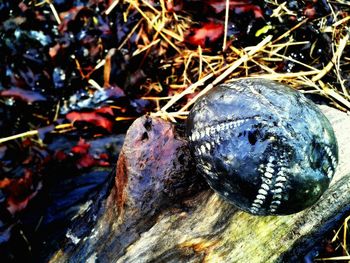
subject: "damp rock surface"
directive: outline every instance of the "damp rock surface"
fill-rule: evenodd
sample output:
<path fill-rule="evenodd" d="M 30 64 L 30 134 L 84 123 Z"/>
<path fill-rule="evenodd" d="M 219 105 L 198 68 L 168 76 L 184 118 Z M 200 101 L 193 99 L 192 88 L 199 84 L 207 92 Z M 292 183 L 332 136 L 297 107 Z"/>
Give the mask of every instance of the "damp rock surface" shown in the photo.
<path fill-rule="evenodd" d="M 92 258 L 98 262 L 114 262 L 126 252 L 128 246 L 137 241 L 141 233 L 145 232 L 155 224 L 162 212 L 167 210 L 168 214 L 185 209 L 189 204 L 184 204 L 185 200 L 208 188 L 203 179 L 194 172 L 192 160 L 189 150 L 188 143 L 183 133 L 171 123 L 158 118 L 143 116 L 134 121 L 126 134 L 123 146 L 120 152 L 115 173 L 115 185 L 104 205 L 100 207 L 98 221 L 89 234 L 84 237 L 78 235 L 84 223 L 84 218 L 70 229 L 69 235 L 70 239 L 53 258 L 52 262 L 85 262 Z M 73 237 L 80 237 L 79 241 L 72 245 Z"/>
<path fill-rule="evenodd" d="M 192 160 L 190 155 L 187 141 L 176 132 L 174 125 L 159 118 L 154 118 L 143 116 L 134 122 L 128 132 L 121 152 L 118 160 L 116 177 L 117 199 L 117 205 L 119 210 L 123 214 L 126 208 L 135 210 L 135 213 L 142 215 L 148 214 L 152 215 L 163 206 L 168 204 L 169 202 L 179 200 L 186 196 L 195 192 L 197 187 L 196 182 L 200 181 L 197 175 L 190 172 L 192 165 Z"/>
<path fill-rule="evenodd" d="M 204 175 L 211 187 L 215 190 L 225 199 L 242 209 L 253 214 L 263 215 L 274 214 L 289 214 L 301 211 L 315 203 L 327 188 L 334 174 L 338 161 L 338 149 L 334 132 L 328 120 L 313 102 L 304 97 L 301 93 L 275 81 L 263 79 L 244 79 L 215 87 L 207 94 L 201 97 L 192 109 L 188 118 L 188 134 L 192 153 L 195 159 L 199 173 Z"/>
<path fill-rule="evenodd" d="M 77 244 L 66 243 L 50 258 L 50 262 L 87 262 L 91 260 L 97 262 L 233 262 L 302 262 L 304 258 L 324 236 L 328 232 L 336 227 L 340 219 L 350 211 L 350 183 L 350 168 L 349 163 L 350 149 L 347 145 L 349 140 L 350 119 L 348 115 L 326 106 L 321 106 L 322 110 L 330 121 L 334 129 L 339 145 L 339 161 L 336 173 L 329 187 L 316 204 L 299 213 L 285 216 L 273 216 L 257 217 L 241 211 L 208 188 L 201 189 L 195 188 L 189 196 L 178 194 L 185 197 L 182 201 L 169 198 L 164 202 L 160 199 L 165 197 L 154 190 L 144 192 L 159 197 L 147 199 L 153 201 L 143 206 L 133 205 L 143 199 L 130 193 L 131 185 L 135 190 L 139 188 L 138 183 L 130 183 L 143 173 L 137 164 L 141 162 L 130 163 L 125 184 L 118 186 L 118 179 L 110 195 L 89 235 L 80 239 Z M 149 138 L 160 138 L 153 141 L 144 141 L 142 150 L 150 152 L 162 148 L 157 142 L 165 141 L 165 131 L 161 132 L 164 127 L 175 127 L 163 121 L 154 120 L 152 129 L 148 132 Z M 142 117 L 130 129 L 127 136 L 130 143 L 124 144 L 122 152 L 128 152 L 128 160 L 136 151 L 135 144 L 141 137 L 133 135 L 142 134 L 145 130 L 143 123 L 148 118 Z M 122 189 L 126 192 L 122 213 L 118 206 L 117 197 Z M 78 224 L 70 229 L 69 236 L 76 236 L 84 222 L 83 217 Z M 171 136 L 167 139 L 186 141 L 182 136 Z M 146 161 L 145 165 L 156 166 L 152 158 Z M 185 168 L 181 165 L 176 165 L 174 169 L 178 169 L 177 174 Z M 167 167 L 159 168 L 153 172 L 163 173 Z M 153 178 L 164 178 L 164 174 L 154 174 Z M 190 177 L 195 176 L 193 169 L 188 169 Z M 181 184 L 184 189 L 191 189 L 185 183 Z M 142 189 L 155 189 L 152 184 Z M 201 181 L 193 184 L 197 186 Z M 163 162 L 163 165 L 172 163 Z M 196 177 L 201 178 L 200 174 Z"/>

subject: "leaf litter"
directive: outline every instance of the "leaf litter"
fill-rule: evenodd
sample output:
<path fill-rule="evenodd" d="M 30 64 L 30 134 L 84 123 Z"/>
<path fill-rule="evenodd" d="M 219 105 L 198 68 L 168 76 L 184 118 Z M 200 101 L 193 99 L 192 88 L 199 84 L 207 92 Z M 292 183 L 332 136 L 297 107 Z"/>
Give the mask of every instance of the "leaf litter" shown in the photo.
<path fill-rule="evenodd" d="M 56 204 L 61 204 L 65 207 L 75 206 L 75 196 L 97 188 L 107 180 L 108 169 L 115 163 L 113 134 L 123 134 L 133 120 L 144 114 L 162 117 L 175 122 L 183 122 L 196 99 L 216 85 L 234 78 L 249 78 L 260 77 L 278 80 L 300 90 L 319 103 L 323 103 L 347 112 L 350 108 L 349 85 L 349 17 L 350 6 L 346 1 L 244 0 L 170 0 L 164 1 L 132 0 L 116 1 L 108 0 L 4 1 L 0 8 L 0 49 L 2 53 L 0 60 L 0 161 L 1 245 L 16 240 L 22 250 L 32 256 L 31 243 L 36 238 L 29 225 L 36 225 L 36 231 L 43 231 L 63 219 L 76 218 L 74 213 L 63 213 Z M 58 199 L 43 205 L 34 204 L 44 196 Z M 101 146 L 98 154 L 89 145 L 102 140 L 107 147 Z M 57 190 L 57 185 L 64 186 L 67 198 Z M 34 216 L 29 220 L 27 214 L 35 210 Z M 68 187 L 75 179 L 77 188 Z M 87 183 L 79 178 L 86 178 L 89 187 L 81 187 Z M 8 246 L 4 245 L 6 251 L 15 254 Z M 99 169 L 105 169 L 105 175 L 101 176 Z"/>

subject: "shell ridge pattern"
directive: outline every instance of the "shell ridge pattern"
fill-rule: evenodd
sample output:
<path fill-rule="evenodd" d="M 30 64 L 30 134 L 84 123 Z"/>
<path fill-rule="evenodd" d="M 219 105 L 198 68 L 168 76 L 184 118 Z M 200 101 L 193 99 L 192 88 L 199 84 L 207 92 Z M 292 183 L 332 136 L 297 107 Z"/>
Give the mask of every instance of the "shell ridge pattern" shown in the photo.
<path fill-rule="evenodd" d="M 288 181 L 286 173 L 287 169 L 286 164 L 285 153 L 283 153 L 280 159 L 276 162 L 277 159 L 274 154 L 269 156 L 268 160 L 267 165 L 261 164 L 258 170 L 261 174 L 262 182 L 260 187 L 257 192 L 257 194 L 249 210 L 254 214 L 259 214 L 259 212 L 263 206 L 267 206 L 267 197 L 271 192 L 272 196 L 271 202 L 269 206 L 269 211 L 272 213 L 276 212 L 282 200 L 282 194 L 286 188 L 286 184 Z"/>
<path fill-rule="evenodd" d="M 231 83 L 220 85 L 199 99 L 193 107 L 187 119 L 187 135 L 189 139 L 189 147 L 196 163 L 198 172 L 203 174 L 211 187 L 225 199 L 247 212 L 257 215 L 285 215 L 298 212 L 309 207 L 316 202 L 328 187 L 338 165 L 338 148 L 335 135 L 331 125 L 327 119 L 314 103 L 306 98 L 299 92 L 283 84 L 271 80 L 261 79 L 242 79 Z"/>
<path fill-rule="evenodd" d="M 264 123 L 267 123 L 267 121 L 263 121 L 261 117 L 257 115 L 252 117 L 239 119 L 230 119 L 223 121 L 217 123 L 209 126 L 202 127 L 201 131 L 198 131 L 198 129 L 194 129 L 192 132 L 192 135 L 188 138 L 192 141 L 197 141 L 202 139 L 206 137 L 210 137 L 219 132 L 231 130 L 240 126 L 246 122 L 251 120 L 255 120 L 260 121 Z"/>
<path fill-rule="evenodd" d="M 259 171 L 262 175 L 262 183 L 252 204 L 250 208 L 250 210 L 253 214 L 257 214 L 261 210 L 263 205 L 265 204 L 268 193 L 271 187 L 272 179 L 271 181 L 272 176 L 273 176 L 271 172 L 267 171 L 266 172 L 266 168 L 262 163 L 258 169 Z M 270 159 L 273 158 L 271 155 Z"/>
<path fill-rule="evenodd" d="M 279 164 L 278 165 L 279 169 L 276 175 L 275 181 L 273 187 L 273 189 L 271 189 L 272 194 L 272 200 L 269 209 L 272 213 L 276 212 L 282 201 L 282 194 L 285 193 L 285 189 L 288 182 L 288 177 L 286 173 L 287 169 L 287 165 L 286 158 L 287 154 L 284 152 L 279 160 Z"/>
<path fill-rule="evenodd" d="M 284 119 L 279 109 L 277 109 L 276 105 L 270 102 L 271 101 L 262 94 L 257 91 L 254 87 L 250 86 L 249 87 L 249 88 L 253 94 L 257 95 L 259 97 L 266 103 L 271 106 L 271 110 L 272 109 L 274 114 L 281 120 L 283 120 Z M 286 135 L 288 135 L 289 139 L 293 139 L 293 136 L 290 131 L 289 131 L 282 125 L 277 125 L 285 131 Z"/>
<path fill-rule="evenodd" d="M 333 167 L 332 169 L 332 167 L 328 167 L 327 173 L 327 177 L 330 179 L 331 179 L 334 173 L 337 166 L 337 162 L 335 156 L 333 155 L 331 150 L 329 146 L 325 145 L 324 146 L 325 151 L 327 155 L 327 156 L 329 159 Z"/>

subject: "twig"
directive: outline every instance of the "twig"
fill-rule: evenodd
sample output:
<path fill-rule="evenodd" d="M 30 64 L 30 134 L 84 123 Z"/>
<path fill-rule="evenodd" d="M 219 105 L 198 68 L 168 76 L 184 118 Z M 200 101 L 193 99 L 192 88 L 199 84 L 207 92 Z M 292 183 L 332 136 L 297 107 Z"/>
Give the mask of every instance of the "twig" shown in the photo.
<path fill-rule="evenodd" d="M 336 64 L 338 56 L 339 57 L 340 57 L 345 47 L 347 42 L 349 39 L 349 34 L 347 34 L 340 40 L 339 45 L 337 50 L 334 54 L 331 60 L 321 71 L 321 72 L 312 78 L 312 82 L 313 80 L 315 82 L 319 80 L 329 72 L 333 66 L 334 65 Z"/>
<path fill-rule="evenodd" d="M 33 130 L 29 131 L 14 135 L 2 138 L 0 138 L 0 144 L 5 142 L 21 138 L 29 137 L 34 136 L 39 134 L 39 130 Z M 61 124 L 56 126 L 55 129 L 56 130 L 66 129 L 68 127 L 72 128 L 73 127 L 72 124 L 68 123 L 70 124 Z"/>
<path fill-rule="evenodd" d="M 227 39 L 228 23 L 229 15 L 229 6 L 230 0 L 226 0 L 225 17 L 224 31 L 224 35 L 222 49 L 224 51 L 226 49 Z"/>
<path fill-rule="evenodd" d="M 96 80 L 90 79 L 89 78 L 88 83 L 95 88 L 100 91 L 101 91 L 105 90 L 95 81 Z"/>
<path fill-rule="evenodd" d="M 8 141 L 14 140 L 20 138 L 34 136 L 39 134 L 39 131 L 37 130 L 31 130 L 33 131 L 29 131 L 19 134 L 13 135 L 8 137 L 2 138 L 0 140 L 0 144 Z"/>
<path fill-rule="evenodd" d="M 350 20 L 350 16 L 346 16 L 346 17 L 342 19 L 337 21 L 337 22 L 332 25 L 334 27 L 340 26 L 339 25 L 344 23 L 349 20 Z"/>
<path fill-rule="evenodd" d="M 342 96 L 336 92 L 332 89 L 327 86 L 320 80 L 319 81 L 318 80 L 319 84 L 322 87 L 325 94 L 333 98 L 337 101 L 341 103 L 347 107 L 349 111 L 350 107 L 350 102 L 347 100 Z"/>
<path fill-rule="evenodd" d="M 129 0 L 128 2 L 141 14 L 148 23 L 148 24 L 152 26 L 154 30 L 160 34 L 167 43 L 171 46 L 179 53 L 181 53 L 179 49 L 175 46 L 176 45 L 165 36 L 166 32 L 162 32 L 162 28 L 164 27 L 164 23 L 161 23 L 161 25 L 157 24 L 157 25 L 150 20 L 149 16 L 144 13 L 137 4 L 134 0 Z"/>
<path fill-rule="evenodd" d="M 202 75 L 203 60 L 202 49 L 200 45 L 198 45 L 198 52 L 199 60 L 199 64 L 198 69 L 199 67 L 198 74 L 198 80 L 200 80 Z"/>
<path fill-rule="evenodd" d="M 280 40 L 290 35 L 290 33 L 297 29 L 298 28 L 308 21 L 307 17 L 306 19 L 305 19 L 298 24 L 296 25 L 292 28 L 284 33 L 272 42 L 272 44 L 274 44 Z"/>
<path fill-rule="evenodd" d="M 117 50 L 121 50 L 121 49 L 125 44 L 131 37 L 142 22 L 143 22 L 144 18 L 141 18 L 137 23 L 132 29 L 129 33 L 125 38 L 122 43 L 118 46 Z"/>
<path fill-rule="evenodd" d="M 114 8 L 116 7 L 119 2 L 119 0 L 115 0 L 115 2 L 114 0 L 110 6 L 109 6 L 105 12 L 106 15 L 109 15 Z"/>
<path fill-rule="evenodd" d="M 61 20 L 55 7 L 51 2 L 48 2 L 50 8 L 55 18 L 57 23 L 60 24 L 61 24 Z"/>
<path fill-rule="evenodd" d="M 192 84 L 182 92 L 179 94 L 174 95 L 165 106 L 162 107 L 160 111 L 165 111 L 175 104 L 176 102 L 186 95 L 189 94 L 193 93 L 193 92 L 197 87 L 202 85 L 209 79 L 215 75 L 212 73 L 211 73 L 204 77 L 200 80 L 193 84 Z"/>
<path fill-rule="evenodd" d="M 321 71 L 311 66 L 301 62 L 297 60 L 290 57 L 287 57 L 283 55 L 273 52 L 269 52 L 264 50 L 262 51 L 269 54 L 272 54 L 285 60 L 288 60 L 303 66 L 319 73 Z"/>
<path fill-rule="evenodd" d="M 186 105 L 181 108 L 179 112 L 185 111 L 186 110 L 193 104 L 194 104 L 197 99 L 206 93 L 216 85 L 222 81 L 227 77 L 237 68 L 243 63 L 249 60 L 249 58 L 257 52 L 259 51 L 272 40 L 272 35 L 269 35 L 257 45 L 253 48 L 247 53 L 237 60 L 227 69 L 220 75 L 211 83 L 205 87 L 205 88 L 189 101 Z"/>
<path fill-rule="evenodd" d="M 135 56 L 145 51 L 146 50 L 147 50 L 153 46 L 159 43 L 160 41 L 160 39 L 156 39 L 156 40 L 151 42 L 151 43 L 140 49 L 135 50 L 132 55 L 133 56 Z"/>

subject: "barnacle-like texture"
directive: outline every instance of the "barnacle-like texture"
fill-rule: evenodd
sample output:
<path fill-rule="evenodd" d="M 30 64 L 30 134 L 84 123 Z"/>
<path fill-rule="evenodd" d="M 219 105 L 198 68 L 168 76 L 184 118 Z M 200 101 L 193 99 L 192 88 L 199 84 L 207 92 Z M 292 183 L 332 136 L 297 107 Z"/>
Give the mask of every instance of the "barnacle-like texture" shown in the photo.
<path fill-rule="evenodd" d="M 276 214 L 280 215 L 296 213 L 314 204 L 328 187 L 333 176 L 338 162 L 338 149 L 334 132 L 328 120 L 313 102 L 304 97 L 301 93 L 287 86 L 274 81 L 262 79 L 245 79 L 217 86 L 204 96 L 200 98 L 191 111 L 187 121 L 188 134 L 192 153 L 197 163 L 197 169 L 207 180 L 210 186 L 225 199 L 251 214 L 264 215 Z"/>

